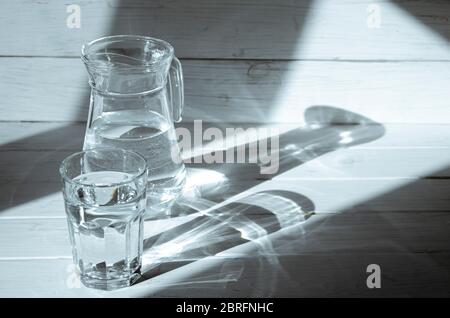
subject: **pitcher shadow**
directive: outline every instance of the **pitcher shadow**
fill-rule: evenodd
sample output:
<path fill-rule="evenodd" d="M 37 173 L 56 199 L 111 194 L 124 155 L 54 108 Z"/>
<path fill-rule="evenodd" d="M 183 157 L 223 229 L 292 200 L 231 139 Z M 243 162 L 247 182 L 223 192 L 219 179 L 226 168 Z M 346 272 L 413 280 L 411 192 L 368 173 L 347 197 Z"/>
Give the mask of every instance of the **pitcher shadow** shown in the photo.
<path fill-rule="evenodd" d="M 280 158 L 277 173 L 269 176 L 260 174 L 260 164 L 237 164 L 195 165 L 190 165 L 190 169 L 199 174 L 197 181 L 190 185 L 193 195 L 186 195 L 179 199 L 172 209 L 178 211 L 167 222 L 176 222 L 181 219 L 181 224 L 169 227 L 167 231 L 162 230 L 159 223 L 152 226 L 159 227 L 158 234 L 145 238 L 146 259 L 151 261 L 144 271 L 143 281 L 176 269 L 201 259 L 216 255 L 250 241 L 257 242 L 261 240 L 265 242 L 256 257 L 269 257 L 268 264 L 272 264 L 276 273 L 278 262 L 266 238 L 271 234 L 294 225 L 299 225 L 314 214 L 314 203 L 302 194 L 288 191 L 262 191 L 246 195 L 234 202 L 223 205 L 219 204 L 233 195 L 241 193 L 273 177 L 327 153 L 345 147 L 366 143 L 380 138 L 385 132 L 384 126 L 365 117 L 342 109 L 328 106 L 312 106 L 305 111 L 306 127 L 294 129 L 279 136 L 279 149 L 274 149 Z M 223 283 L 229 273 L 221 272 L 216 281 Z M 220 176 L 215 183 L 210 176 Z M 239 147 L 234 147 L 232 151 L 237 152 Z M 152 227 L 151 222 L 145 225 Z"/>
<path fill-rule="evenodd" d="M 233 158 L 238 158 L 238 154 L 245 146 L 245 163 L 207 163 L 202 159 L 202 155 L 188 159 L 188 166 L 193 185 L 202 197 L 217 201 L 221 201 L 280 175 L 289 170 L 333 151 L 363 144 L 379 139 L 385 134 L 385 126 L 359 114 L 340 108 L 329 106 L 311 106 L 305 110 L 304 117 L 305 125 L 293 129 L 275 136 L 278 140 L 278 147 L 270 149 L 270 156 L 276 158 L 277 170 L 273 174 L 262 173 L 264 166 L 261 162 L 260 158 L 256 158 L 257 163 L 249 163 L 250 146 L 256 147 L 256 143 L 236 146 L 225 150 L 217 150 L 223 153 L 222 157 L 225 158 L 227 152 L 233 151 Z M 213 127 L 218 127 L 225 131 L 227 126 L 218 124 Z M 271 141 L 267 139 L 267 145 L 271 145 Z M 266 139 L 257 141 L 265 143 Z M 204 129 L 210 128 L 205 124 Z"/>
<path fill-rule="evenodd" d="M 258 253 L 252 257 L 258 258 L 261 264 L 270 265 L 273 272 L 277 271 L 277 257 L 272 248 L 267 236 L 282 229 L 301 224 L 314 214 L 314 203 L 306 197 L 295 192 L 274 190 L 255 193 L 217 208 L 217 203 L 201 198 L 185 198 L 177 202 L 180 209 L 184 209 L 186 215 L 175 218 L 145 222 L 145 227 L 150 229 L 157 228 L 157 234 L 148 236 L 144 241 L 144 256 L 143 277 L 138 283 L 169 272 L 197 261 L 211 257 L 218 257 L 224 260 L 232 260 L 238 258 L 240 254 L 220 254 L 237 246 L 250 242 L 258 246 Z M 224 287 L 229 283 L 238 280 L 244 268 L 235 263 L 232 267 L 232 271 L 223 269 L 219 272 L 207 272 L 198 277 L 190 278 L 188 282 L 183 282 L 183 287 L 206 283 L 215 288 Z M 251 204 L 254 200 L 257 204 Z"/>

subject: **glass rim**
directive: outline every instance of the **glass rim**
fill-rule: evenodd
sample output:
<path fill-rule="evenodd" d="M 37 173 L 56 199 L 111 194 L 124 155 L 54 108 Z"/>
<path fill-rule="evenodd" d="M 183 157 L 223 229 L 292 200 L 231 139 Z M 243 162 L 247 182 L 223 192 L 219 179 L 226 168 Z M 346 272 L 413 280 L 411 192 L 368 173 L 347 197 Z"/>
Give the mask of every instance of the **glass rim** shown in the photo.
<path fill-rule="evenodd" d="M 147 173 L 148 169 L 147 161 L 143 156 L 138 153 L 133 151 L 120 148 L 104 147 L 96 147 L 90 149 L 77 152 L 70 155 L 65 158 L 61 163 L 59 169 L 60 176 L 62 177 L 63 181 L 73 184 L 86 186 L 97 187 L 108 187 L 124 185 L 134 181 L 138 178 L 142 176 Z M 96 152 L 97 151 L 113 151 L 120 152 L 124 154 L 126 153 L 131 155 L 137 158 L 143 162 L 143 169 L 141 168 L 137 169 L 140 171 L 131 174 L 132 178 L 129 180 L 117 182 L 103 183 L 85 183 L 78 181 L 74 181 L 74 179 L 69 177 L 65 168 L 68 162 L 79 156 L 90 153 Z M 114 171 L 113 169 L 109 171 Z"/>
<path fill-rule="evenodd" d="M 127 69 L 141 70 L 145 70 L 154 67 L 169 60 L 173 57 L 174 53 L 174 49 L 172 45 L 166 41 L 156 38 L 148 36 L 142 35 L 128 35 L 115 35 L 100 37 L 82 45 L 81 52 L 81 58 L 84 63 L 88 65 L 91 65 L 95 68 L 103 68 L 95 65 L 95 61 L 89 58 L 89 50 L 93 48 L 98 44 L 130 41 L 137 41 L 150 42 L 161 45 L 167 49 L 167 50 L 161 58 L 151 62 L 144 61 L 146 62 L 141 65 L 137 66 L 127 66 Z"/>

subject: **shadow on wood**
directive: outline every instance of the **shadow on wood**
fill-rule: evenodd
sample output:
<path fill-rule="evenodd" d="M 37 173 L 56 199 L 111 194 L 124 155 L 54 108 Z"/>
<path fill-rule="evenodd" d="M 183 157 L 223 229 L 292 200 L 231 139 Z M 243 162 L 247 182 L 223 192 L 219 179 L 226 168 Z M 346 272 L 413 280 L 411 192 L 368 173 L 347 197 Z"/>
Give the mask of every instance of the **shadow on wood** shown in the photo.
<path fill-rule="evenodd" d="M 208 187 L 202 186 L 198 187 L 203 197 L 212 200 L 222 200 L 306 162 L 334 150 L 375 140 L 384 134 L 384 127 L 362 116 L 338 108 L 323 106 L 309 107 L 305 113 L 305 119 L 308 125 L 302 128 L 292 130 L 279 136 L 280 144 L 279 149 L 274 149 L 279 159 L 279 168 L 276 174 L 268 175 L 261 175 L 261 164 L 197 164 L 193 166 L 198 172 L 210 170 L 226 175 L 226 182 L 220 184 L 220 191 L 212 191 Z M 0 211 L 59 191 L 61 187 L 58 169 L 61 161 L 70 154 L 81 149 L 83 125 L 71 125 L 39 134 L 0 146 L 0 152 L 3 152 L 0 170 L 2 177 L 2 189 Z M 332 125 L 321 125 L 327 121 Z M 346 121 L 351 125 L 343 125 Z M 216 185 L 210 184 L 214 189 Z M 237 147 L 232 151 L 238 151 Z M 212 194 L 211 198 L 208 193 Z"/>
<path fill-rule="evenodd" d="M 299 211 L 315 207 L 309 199 L 298 193 L 290 193 L 286 191 L 260 192 L 248 198 L 256 203 L 262 199 L 257 196 L 266 196 L 274 204 L 259 215 L 260 207 L 252 213 L 245 215 L 253 207 L 238 202 L 230 209 L 204 210 L 207 214 L 197 213 L 194 219 L 146 241 L 147 248 L 155 254 L 147 254 L 147 271 L 142 281 L 134 287 L 137 296 L 176 296 L 187 295 L 194 297 L 338 297 L 448 297 L 450 293 L 450 211 L 407 211 L 381 206 L 378 202 L 397 202 L 396 206 L 402 206 L 402 200 L 424 200 L 423 204 L 433 207 L 434 203 L 422 178 L 363 202 L 355 202 L 347 207 L 327 214 L 290 214 L 294 210 L 282 204 L 277 207 L 277 199 L 273 200 L 274 195 L 284 203 L 283 197 L 292 198 L 287 201 L 291 203 L 298 198 Z M 382 289 L 369 289 L 366 284 L 368 274 L 366 270 L 369 264 L 378 264 L 381 268 Z M 253 225 L 254 240 L 244 238 L 249 224 Z M 165 278 L 153 286 L 151 278 L 161 275 Z M 285 227 L 280 225 L 280 213 L 288 222 Z M 445 168 L 442 172 L 436 171 L 433 175 L 447 174 L 449 169 Z M 213 220 L 214 215 L 225 216 L 223 220 Z M 240 220 L 233 223 L 233 218 Z M 255 229 L 261 230 L 257 235 Z"/>
<path fill-rule="evenodd" d="M 328 106 L 312 106 L 306 109 L 304 116 L 306 125 L 288 131 L 275 137 L 279 139 L 276 147 L 268 141 L 258 140 L 271 146 L 270 155 L 275 161 L 270 164 L 277 164 L 277 169 L 275 173 L 261 173 L 264 165 L 258 157 L 258 163 L 250 163 L 249 152 L 250 143 L 221 151 L 224 159 L 228 152 L 232 151 L 234 159 L 238 157 L 238 153 L 245 149 L 246 163 L 223 164 L 219 163 L 215 164 L 207 163 L 200 157 L 189 158 L 189 162 L 201 162 L 201 164 L 195 163 L 187 165 L 194 174 L 199 174 L 200 184 L 194 184 L 203 197 L 213 200 L 220 201 L 273 178 L 293 168 L 330 152 L 340 149 L 370 142 L 382 137 L 385 132 L 384 126 L 361 115 L 339 108 Z M 201 176 L 208 178 L 208 174 L 211 170 L 222 175 L 217 184 L 213 182 L 202 184 Z M 226 125 L 216 124 L 224 131 L 227 129 Z M 205 124 L 204 129 L 210 128 Z"/>
<path fill-rule="evenodd" d="M 448 41 L 450 40 L 450 31 L 448 28 L 449 22 L 450 4 L 448 1 L 436 0 L 424 2 L 411 1 L 395 0 L 390 0 L 395 4 L 416 19 L 444 38 Z"/>
<path fill-rule="evenodd" d="M 178 202 L 179 208 L 184 210 L 184 216 L 179 217 L 181 220 L 179 225 L 146 238 L 144 242 L 144 264 L 142 281 L 202 259 L 219 254 L 224 251 L 251 241 L 259 247 L 258 255 L 265 259 L 270 258 L 273 267 L 277 262 L 276 256 L 266 236 L 285 228 L 300 224 L 309 218 L 314 210 L 314 203 L 306 197 L 296 193 L 287 191 L 263 191 L 251 195 L 216 209 L 217 203 L 202 198 L 184 199 Z M 209 275 L 208 284 L 219 284 L 238 280 L 241 269 L 233 265 L 233 274 L 228 270 Z M 154 221 L 146 221 L 145 226 L 149 228 L 155 227 L 164 227 L 164 219 Z M 174 219 L 167 219 L 168 223 L 173 223 Z M 256 205 L 252 204 L 253 200 L 260 202 Z M 265 200 L 265 206 L 261 207 L 261 202 Z M 230 257 L 225 255 L 225 259 Z"/>
<path fill-rule="evenodd" d="M 73 152 L 80 151 L 83 141 L 84 125 L 80 124 L 72 124 L 60 128 L 44 132 L 5 144 L 0 146 L 1 159 L 0 164 L 0 173 L 2 176 L 0 183 L 2 190 L 0 194 L 0 211 L 18 205 L 43 197 L 61 190 L 62 184 L 61 184 L 58 170 L 60 164 L 63 159 Z M 36 211 L 37 216 L 40 211 Z"/>

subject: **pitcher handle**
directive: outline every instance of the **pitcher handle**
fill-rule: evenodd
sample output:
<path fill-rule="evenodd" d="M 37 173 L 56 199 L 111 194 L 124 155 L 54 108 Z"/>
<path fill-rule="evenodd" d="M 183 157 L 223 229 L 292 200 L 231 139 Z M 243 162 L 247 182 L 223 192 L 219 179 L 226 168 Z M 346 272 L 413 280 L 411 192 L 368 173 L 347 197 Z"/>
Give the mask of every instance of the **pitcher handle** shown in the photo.
<path fill-rule="evenodd" d="M 167 84 L 167 87 L 169 95 L 170 104 L 172 112 L 172 118 L 175 123 L 181 122 L 182 117 L 182 113 L 184 105 L 184 92 L 183 73 L 181 64 L 178 58 L 174 57 L 171 64 L 169 72 L 169 76 Z"/>

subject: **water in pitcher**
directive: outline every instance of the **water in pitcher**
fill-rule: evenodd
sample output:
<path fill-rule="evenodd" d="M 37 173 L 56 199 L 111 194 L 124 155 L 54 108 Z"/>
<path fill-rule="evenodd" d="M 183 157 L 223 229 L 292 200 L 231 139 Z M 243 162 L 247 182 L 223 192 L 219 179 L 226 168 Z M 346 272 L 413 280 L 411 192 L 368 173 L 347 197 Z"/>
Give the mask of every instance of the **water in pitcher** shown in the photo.
<path fill-rule="evenodd" d="M 179 195 L 184 184 L 185 176 L 185 167 L 181 160 L 174 130 L 169 122 L 161 115 L 155 112 L 148 110 L 120 110 L 122 111 L 104 112 L 102 116 L 93 121 L 92 126 L 88 131 L 86 136 L 85 145 L 86 149 L 100 146 L 120 148 L 137 152 L 146 158 L 149 167 L 148 180 L 148 199 L 150 208 L 159 209 L 165 209 L 163 202 L 169 202 Z"/>

